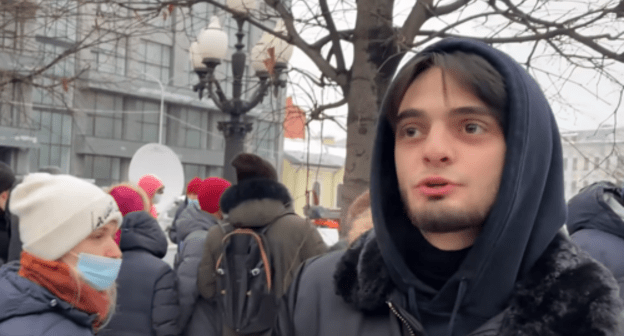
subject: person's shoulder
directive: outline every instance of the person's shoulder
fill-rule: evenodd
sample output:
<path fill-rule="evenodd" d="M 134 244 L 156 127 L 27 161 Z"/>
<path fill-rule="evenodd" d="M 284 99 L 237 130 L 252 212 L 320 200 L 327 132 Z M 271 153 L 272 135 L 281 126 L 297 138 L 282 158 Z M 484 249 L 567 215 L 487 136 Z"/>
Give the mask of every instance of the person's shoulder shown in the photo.
<path fill-rule="evenodd" d="M 93 335 L 92 328 L 78 324 L 64 316 L 53 311 L 41 312 L 41 313 L 18 316 L 13 317 L 4 321 L 0 322 L 0 335 L 27 335 L 50 336 L 64 335 L 81 336 Z"/>
<path fill-rule="evenodd" d="M 336 268 L 341 259 L 344 254 L 344 250 L 326 253 L 309 259 L 301 266 L 299 277 L 299 283 L 310 284 L 329 285 L 333 287 L 333 279 Z"/>
<path fill-rule="evenodd" d="M 566 236 L 560 233 L 554 239 L 524 279 L 519 282 L 511 304 L 507 327 L 510 330 L 516 330 L 527 324 L 532 324 L 538 330 L 544 330 L 552 327 L 541 322 L 551 320 L 561 320 L 562 311 L 567 315 L 566 320 L 574 320 L 576 325 L 591 331 L 587 334 L 614 335 L 611 331 L 618 323 L 620 313 L 624 310 L 624 306 L 620 298 L 618 285 L 611 272 L 583 251 Z M 539 318 L 533 323 L 527 323 L 527 318 L 534 315 L 534 311 L 541 311 Z M 540 307 L 539 303 L 545 298 L 551 298 L 547 307 Z"/>

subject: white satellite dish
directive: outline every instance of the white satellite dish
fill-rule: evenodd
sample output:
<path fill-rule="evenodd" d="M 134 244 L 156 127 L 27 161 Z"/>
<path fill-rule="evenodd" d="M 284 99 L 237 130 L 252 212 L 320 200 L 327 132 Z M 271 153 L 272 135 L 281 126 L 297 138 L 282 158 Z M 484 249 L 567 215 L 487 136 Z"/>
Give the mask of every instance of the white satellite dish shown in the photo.
<path fill-rule="evenodd" d="M 137 184 L 139 179 L 146 174 L 152 174 L 158 177 L 163 183 L 165 187 L 164 192 L 159 203 L 154 204 L 161 217 L 173 203 L 178 196 L 184 191 L 184 172 L 182 164 L 175 152 L 165 145 L 154 143 L 150 143 L 143 146 L 136 151 L 131 160 L 129 167 L 128 175 L 130 182 Z"/>

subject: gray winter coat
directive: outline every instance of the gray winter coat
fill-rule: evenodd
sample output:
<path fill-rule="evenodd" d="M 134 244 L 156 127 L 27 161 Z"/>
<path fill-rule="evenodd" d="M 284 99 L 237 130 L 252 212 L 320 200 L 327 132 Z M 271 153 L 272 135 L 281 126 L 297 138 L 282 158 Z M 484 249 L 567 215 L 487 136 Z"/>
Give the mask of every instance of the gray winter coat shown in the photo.
<path fill-rule="evenodd" d="M 69 303 L 63 301 L 44 288 L 18 275 L 19 262 L 12 262 L 0 267 L 0 335 L 53 336 L 69 335 L 74 336 L 93 336 L 92 324 L 97 315 L 90 315 L 72 307 Z"/>
<path fill-rule="evenodd" d="M 179 335 L 178 320 L 179 306 L 176 279 L 175 274 L 168 264 L 160 259 L 167 253 L 167 241 L 164 233 L 155 219 L 148 213 L 144 211 L 137 211 L 125 216 L 122 223 L 120 247 L 123 253 L 121 270 L 117 279 L 118 289 L 117 310 L 111 321 L 105 329 L 98 333 L 98 336 L 168 336 Z"/>
<path fill-rule="evenodd" d="M 206 230 L 198 230 L 188 235 L 179 245 L 180 247 L 176 256 L 176 261 L 175 270 L 177 278 L 180 308 L 180 313 L 179 326 L 184 330 L 193 312 L 196 302 L 199 297 L 199 292 L 197 286 L 197 280 L 198 268 L 202 255 L 207 234 Z"/>
<path fill-rule="evenodd" d="M 209 213 L 202 210 L 195 205 L 188 205 L 182 212 L 176 222 L 172 226 L 169 233 L 169 236 L 172 242 L 177 244 L 182 241 L 191 233 L 198 230 L 208 230 L 219 222 L 217 219 Z"/>

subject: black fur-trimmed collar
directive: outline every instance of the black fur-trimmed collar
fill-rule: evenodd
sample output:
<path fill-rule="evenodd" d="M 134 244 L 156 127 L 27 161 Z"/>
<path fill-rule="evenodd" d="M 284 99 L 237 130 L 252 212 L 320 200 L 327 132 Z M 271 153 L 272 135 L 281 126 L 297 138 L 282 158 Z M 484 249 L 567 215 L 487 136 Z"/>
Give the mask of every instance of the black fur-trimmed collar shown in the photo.
<path fill-rule="evenodd" d="M 226 214 L 239 205 L 247 201 L 269 199 L 279 201 L 287 207 L 291 205 L 292 199 L 288 190 L 283 184 L 269 179 L 261 178 L 255 178 L 244 180 L 226 190 L 221 197 L 220 204 L 221 210 Z"/>
<path fill-rule="evenodd" d="M 622 335 L 622 316 L 623 306 L 618 294 L 618 287 L 610 272 L 603 266 L 592 259 L 562 234 L 558 234 L 526 277 L 519 282 L 501 321 L 497 335 L 605 335 Z M 361 237 L 345 252 L 334 273 L 335 289 L 338 295 L 358 309 L 367 312 L 387 312 L 386 301 L 394 289 L 392 282 L 382 258 L 374 234 L 369 233 Z"/>

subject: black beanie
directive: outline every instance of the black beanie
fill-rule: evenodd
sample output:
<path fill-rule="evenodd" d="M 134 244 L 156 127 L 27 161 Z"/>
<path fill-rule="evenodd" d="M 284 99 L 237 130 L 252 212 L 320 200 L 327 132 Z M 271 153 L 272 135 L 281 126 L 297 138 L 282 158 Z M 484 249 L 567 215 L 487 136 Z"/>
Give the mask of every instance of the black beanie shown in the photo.
<path fill-rule="evenodd" d="M 246 153 L 241 153 L 234 158 L 231 164 L 236 169 L 237 179 L 237 183 L 239 183 L 243 180 L 254 178 L 264 178 L 277 181 L 277 172 L 271 163 L 254 154 Z"/>
<path fill-rule="evenodd" d="M 8 165 L 3 162 L 0 162 L 0 192 L 3 192 L 12 188 L 14 184 L 16 179 L 14 174 L 12 170 Z"/>

